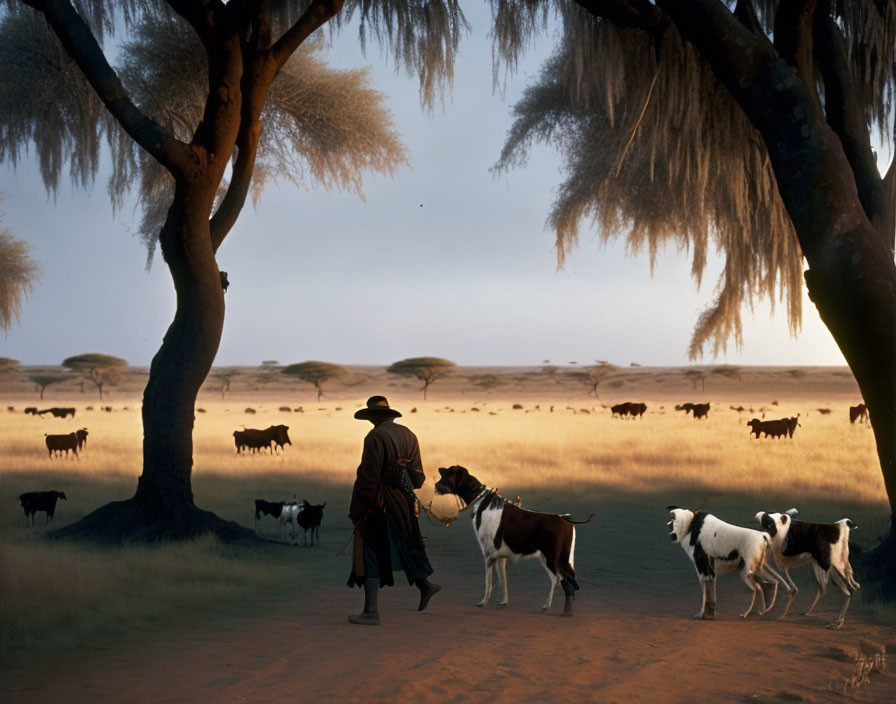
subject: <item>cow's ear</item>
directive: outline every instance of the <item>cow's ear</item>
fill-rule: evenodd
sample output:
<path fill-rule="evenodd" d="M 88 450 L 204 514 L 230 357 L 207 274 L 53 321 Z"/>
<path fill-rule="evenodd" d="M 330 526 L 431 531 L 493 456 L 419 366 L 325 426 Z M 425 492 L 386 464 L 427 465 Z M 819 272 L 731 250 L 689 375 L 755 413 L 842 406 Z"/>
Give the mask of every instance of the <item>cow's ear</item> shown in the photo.
<path fill-rule="evenodd" d="M 783 514 L 780 519 L 782 525 L 786 525 L 787 524 L 789 520 L 789 516 L 787 514 Z"/>
<path fill-rule="evenodd" d="M 446 468 L 439 468 L 438 471 L 440 475 L 444 477 L 446 470 Z"/>
<path fill-rule="evenodd" d="M 668 511 L 672 511 L 681 508 L 679 507 L 674 505 L 670 505 L 666 507 L 667 512 Z"/>

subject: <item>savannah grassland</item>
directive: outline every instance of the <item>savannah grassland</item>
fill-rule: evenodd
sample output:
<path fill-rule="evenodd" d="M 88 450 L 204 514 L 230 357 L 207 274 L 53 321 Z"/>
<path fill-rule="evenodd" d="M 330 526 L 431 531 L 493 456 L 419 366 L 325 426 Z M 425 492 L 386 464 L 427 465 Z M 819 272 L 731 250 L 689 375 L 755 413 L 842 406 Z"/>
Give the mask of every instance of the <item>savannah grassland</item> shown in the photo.
<path fill-rule="evenodd" d="M 424 402 L 417 381 L 386 375 L 380 367 L 356 370 L 366 380 L 351 388 L 330 382 L 320 403 L 311 387 L 243 370 L 222 398 L 220 385 L 210 379 L 198 399 L 194 435 L 193 489 L 197 505 L 243 525 L 253 526 L 253 499 L 326 501 L 321 545 L 313 550 L 264 542 L 257 545 L 226 545 L 209 538 L 171 545 L 107 547 L 47 541 L 43 513 L 31 528 L 15 499 L 24 490 L 65 490 L 53 526 L 63 526 L 107 502 L 131 497 L 141 470 L 140 394 L 146 373 L 135 369 L 99 403 L 94 390 L 69 383 L 50 388 L 42 402 L 26 383 L 6 381 L 0 388 L 0 660 L 21 661 L 90 644 L 111 648 L 124 634 L 145 636 L 201 621 L 244 618 L 299 589 L 342 588 L 348 571 L 348 556 L 336 554 L 352 534 L 346 510 L 362 439 L 370 426 L 351 417 L 370 394 L 384 393 L 419 437 L 428 480 L 420 495 L 440 515 L 452 516 L 458 508 L 451 497 L 432 497 L 436 468 L 459 464 L 507 496 L 521 495 L 524 508 L 596 515 L 594 530 L 630 541 L 645 557 L 639 568 L 650 585 L 653 554 L 664 556 L 688 585 L 674 589 L 691 604 L 697 591 L 685 556 L 667 542 L 665 504 L 696 507 L 709 497 L 708 510 L 733 523 L 749 526 L 756 511 L 799 507 L 805 520 L 836 520 L 847 515 L 860 525 L 854 542 L 869 548 L 886 529 L 888 512 L 871 430 L 848 422 L 848 406 L 861 400 L 848 370 L 837 368 L 743 368 L 736 377 L 707 375 L 704 389 L 681 376 L 683 369 L 624 368 L 601 386 L 599 399 L 561 370 L 551 374 L 532 369 L 458 369 L 453 377 L 435 382 Z M 465 569 L 479 590 L 481 567 L 468 527 L 447 529 L 422 522 L 430 538 L 430 558 L 444 570 Z M 287 423 L 293 444 L 277 455 L 235 455 L 233 429 Z M 746 420 L 764 415 L 769 419 L 799 414 L 801 424 L 792 440 L 750 440 Z M 81 459 L 48 459 L 43 433 L 67 433 L 83 426 L 90 431 Z M 649 408 L 641 421 L 612 419 L 608 405 L 626 400 L 647 402 Z M 75 420 L 24 415 L 23 407 L 76 406 Z M 672 407 L 684 401 L 713 403 L 708 420 L 695 421 Z M 595 582 L 613 584 L 614 546 L 605 544 Z M 469 374 L 495 373 L 504 383 L 487 391 L 469 384 Z M 857 613 L 878 616 L 873 599 L 861 596 L 853 602 Z M 625 523 L 635 511 L 639 521 Z"/>

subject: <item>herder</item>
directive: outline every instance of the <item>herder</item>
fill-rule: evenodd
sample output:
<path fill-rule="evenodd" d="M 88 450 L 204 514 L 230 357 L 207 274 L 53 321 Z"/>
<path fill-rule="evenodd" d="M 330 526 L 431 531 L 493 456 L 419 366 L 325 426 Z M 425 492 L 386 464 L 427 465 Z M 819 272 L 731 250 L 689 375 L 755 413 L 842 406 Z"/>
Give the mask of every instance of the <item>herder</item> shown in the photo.
<path fill-rule="evenodd" d="M 417 437 L 407 428 L 392 421 L 402 415 L 390 407 L 384 396 L 372 396 L 367 401 L 367 406 L 354 414 L 355 419 L 368 420 L 375 426 L 364 439 L 363 452 L 352 494 L 349 516 L 355 526 L 352 572 L 348 581 L 349 586 L 363 586 L 366 595 L 362 614 L 348 616 L 350 623 L 365 625 L 380 625 L 377 601 L 378 587 L 394 585 L 392 570 L 403 569 L 410 584 L 414 584 L 420 591 L 419 611 L 425 609 L 431 597 L 442 588 L 427 579 L 434 572 L 427 557 L 417 518 L 414 490 L 422 486 L 425 480 Z"/>

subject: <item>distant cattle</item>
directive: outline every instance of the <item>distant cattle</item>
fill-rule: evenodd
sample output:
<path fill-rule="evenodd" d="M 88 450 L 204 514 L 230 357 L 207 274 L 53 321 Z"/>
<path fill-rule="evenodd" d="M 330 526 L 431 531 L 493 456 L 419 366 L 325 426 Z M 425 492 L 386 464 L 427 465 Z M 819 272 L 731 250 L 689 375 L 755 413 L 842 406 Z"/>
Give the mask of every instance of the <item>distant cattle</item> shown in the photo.
<path fill-rule="evenodd" d="M 247 407 L 245 410 L 245 413 L 248 414 L 256 414 L 256 410 L 255 409 L 251 407 Z"/>
<path fill-rule="evenodd" d="M 42 416 L 45 414 L 50 413 L 53 417 L 62 418 L 69 416 L 75 417 L 76 408 L 65 407 L 67 408 L 53 407 L 38 411 L 37 413 Z"/>
<path fill-rule="evenodd" d="M 67 456 L 70 450 L 76 458 L 78 455 L 78 438 L 75 432 L 67 434 L 45 434 L 45 440 L 48 451 L 48 456 L 52 457 L 54 452 L 61 456 L 64 452 Z"/>
<path fill-rule="evenodd" d="M 278 448 L 282 448 L 287 444 L 291 444 L 288 434 L 288 425 L 272 425 L 265 429 L 247 429 L 234 431 L 233 435 L 237 453 L 241 455 L 243 448 L 255 452 L 265 448 L 270 449 L 272 453 Z"/>
<path fill-rule="evenodd" d="M 766 437 L 778 438 L 779 437 L 792 437 L 796 427 L 799 425 L 798 416 L 796 417 L 764 421 L 755 418 L 745 424 L 751 428 L 751 433 L 758 439 L 761 433 Z"/>
<path fill-rule="evenodd" d="M 628 415 L 631 404 L 630 402 L 619 403 L 610 407 L 612 417 L 613 416 L 617 416 L 622 417 Z"/>
<path fill-rule="evenodd" d="M 27 407 L 23 410 L 25 414 L 36 415 L 38 414 L 38 409 L 35 407 Z"/>
<path fill-rule="evenodd" d="M 46 523 L 54 517 L 56 504 L 58 499 L 67 500 L 65 493 L 60 491 L 50 490 L 52 491 L 28 492 L 21 494 L 18 498 L 25 513 L 26 519 L 30 516 L 32 525 L 34 525 L 34 519 L 36 512 L 42 511 L 46 513 Z"/>
<path fill-rule="evenodd" d="M 307 540 L 309 529 L 311 532 L 311 547 L 315 542 L 315 537 L 319 544 L 319 530 L 323 515 L 323 510 L 326 505 L 326 502 L 320 505 L 311 505 L 307 501 L 303 501 L 303 506 L 298 514 L 297 519 L 298 524 L 303 530 L 303 544 L 307 545 Z"/>
<path fill-rule="evenodd" d="M 279 519 L 281 513 L 285 502 L 281 501 L 272 502 L 259 499 L 255 499 L 255 532 L 258 533 L 261 519 L 263 515 L 268 515 L 274 518 Z"/>
<path fill-rule="evenodd" d="M 686 416 L 690 412 L 692 412 L 695 419 L 703 418 L 707 418 L 710 407 L 710 403 L 701 404 L 689 403 L 683 403 L 685 404 L 676 405 L 674 410 L 685 411 Z"/>
<path fill-rule="evenodd" d="M 633 402 L 629 404 L 629 414 L 633 417 L 642 417 L 645 412 L 646 412 L 647 406 L 645 403 L 637 403 Z"/>
<path fill-rule="evenodd" d="M 849 413 L 850 423 L 854 424 L 857 419 L 860 423 L 868 420 L 868 412 L 865 404 L 861 403 L 856 406 L 850 406 Z"/>

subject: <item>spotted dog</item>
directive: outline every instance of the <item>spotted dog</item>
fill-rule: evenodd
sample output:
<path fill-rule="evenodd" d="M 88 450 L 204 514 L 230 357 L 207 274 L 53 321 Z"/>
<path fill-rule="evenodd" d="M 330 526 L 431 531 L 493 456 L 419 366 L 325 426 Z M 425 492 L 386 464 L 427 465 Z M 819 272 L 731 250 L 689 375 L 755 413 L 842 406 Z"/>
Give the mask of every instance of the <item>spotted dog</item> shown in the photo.
<path fill-rule="evenodd" d="M 536 512 L 520 508 L 513 503 L 505 500 L 493 489 L 488 488 L 461 466 L 438 469 L 441 477 L 435 485 L 436 494 L 452 494 L 458 496 L 470 510 L 474 531 L 479 542 L 485 562 L 485 593 L 478 606 L 484 607 L 490 599 L 495 578 L 500 580 L 503 590 L 500 605 L 505 606 L 509 601 L 506 571 L 507 560 L 525 556 L 538 557 L 548 573 L 551 589 L 543 606 L 545 611 L 550 608 L 557 583 L 561 585 L 565 594 L 564 615 L 571 615 L 575 591 L 579 589 L 573 565 L 575 540 L 575 524 L 591 522 L 593 514 L 585 521 L 572 521 L 566 516 Z"/>
<path fill-rule="evenodd" d="M 762 601 L 761 616 L 774 606 L 779 582 L 789 590 L 789 585 L 768 565 L 771 554 L 771 540 L 768 534 L 760 531 L 732 525 L 699 510 L 695 512 L 675 506 L 667 506 L 672 518 L 668 523 L 671 541 L 679 543 L 695 565 L 702 591 L 701 610 L 693 617 L 709 619 L 715 618 L 717 612 L 716 597 L 716 575 L 739 570 L 742 579 L 752 593 L 752 599 L 747 609 L 740 617 L 745 618 L 751 613 L 758 593 Z M 770 604 L 766 607 L 763 584 L 774 585 Z"/>
<path fill-rule="evenodd" d="M 791 591 L 781 618 L 785 618 L 798 590 L 789 573 L 789 569 L 812 563 L 818 591 L 805 614 L 810 615 L 824 591 L 831 576 L 845 596 L 845 601 L 836 620 L 829 625 L 834 628 L 841 628 L 853 592 L 859 589 L 860 585 L 854 578 L 849 559 L 849 540 L 850 530 L 858 528 L 856 524 L 846 517 L 834 523 L 809 523 L 791 519 L 798 511 L 794 508 L 782 513 L 758 512 L 756 518 L 771 537 L 774 558 Z"/>

